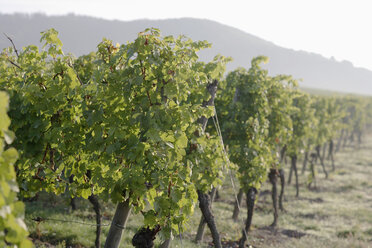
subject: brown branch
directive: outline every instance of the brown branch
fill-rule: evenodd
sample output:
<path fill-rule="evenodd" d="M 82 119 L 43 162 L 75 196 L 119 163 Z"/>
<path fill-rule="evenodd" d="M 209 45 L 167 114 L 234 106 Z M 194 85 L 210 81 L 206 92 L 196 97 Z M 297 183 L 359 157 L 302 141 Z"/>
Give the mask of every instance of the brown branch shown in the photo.
<path fill-rule="evenodd" d="M 63 77 L 64 71 L 62 70 L 61 72 L 57 73 L 53 76 L 53 80 L 55 80 L 57 76 L 59 76 Z"/>
<path fill-rule="evenodd" d="M 14 49 L 17 56 L 18 57 L 19 57 L 18 50 L 17 50 L 15 45 L 13 41 L 9 36 L 4 33 L 3 33 L 6 37 L 11 43 Z"/>
<path fill-rule="evenodd" d="M 21 67 L 14 62 L 12 61 L 8 58 L 7 59 L 11 64 L 20 69 L 23 69 Z"/>
<path fill-rule="evenodd" d="M 140 62 L 142 76 L 144 81 L 146 81 L 146 69 L 143 65 L 143 63 L 141 59 Z"/>
<path fill-rule="evenodd" d="M 153 103 L 152 102 L 148 91 L 146 91 L 147 95 L 150 105 L 151 106 L 153 106 Z"/>
<path fill-rule="evenodd" d="M 43 158 L 41 164 L 44 164 L 46 159 L 47 153 L 49 149 L 49 144 L 47 144 L 45 149 Z"/>
<path fill-rule="evenodd" d="M 49 152 L 49 161 L 50 165 L 49 166 L 51 170 L 55 172 L 55 164 L 54 157 L 55 149 L 50 149 Z"/>

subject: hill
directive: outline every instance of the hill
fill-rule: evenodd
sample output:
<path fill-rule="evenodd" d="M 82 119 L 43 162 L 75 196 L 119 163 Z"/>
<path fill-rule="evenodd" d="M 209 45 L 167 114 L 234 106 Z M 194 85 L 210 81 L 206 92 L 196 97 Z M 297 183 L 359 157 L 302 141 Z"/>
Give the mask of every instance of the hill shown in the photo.
<path fill-rule="evenodd" d="M 210 20 L 187 18 L 159 20 L 113 21 L 71 14 L 64 16 L 48 16 L 41 14 L 28 15 L 24 14 L 0 14 L 0 32 L 11 36 L 18 48 L 30 44 L 39 44 L 40 32 L 52 27 L 58 30 L 66 52 L 70 52 L 78 56 L 95 50 L 98 43 L 105 37 L 120 43 L 133 40 L 139 32 L 149 27 L 155 27 L 160 29 L 163 35 L 178 35 L 183 34 L 195 40 L 207 40 L 213 44 L 212 48 L 200 53 L 202 60 L 209 60 L 217 54 L 233 57 L 234 61 L 228 65 L 228 71 L 240 66 L 249 68 L 252 57 L 259 55 L 264 55 L 270 57 L 270 62 L 266 66 L 272 75 L 279 74 L 289 74 L 298 79 L 304 79 L 299 85 L 306 87 L 361 94 L 372 95 L 372 71 L 361 68 L 357 68 L 347 61 L 340 62 L 333 59 L 326 58 L 318 54 L 284 48 L 235 28 L 218 23 Z M 0 40 L 0 50 L 11 45 L 4 35 Z"/>

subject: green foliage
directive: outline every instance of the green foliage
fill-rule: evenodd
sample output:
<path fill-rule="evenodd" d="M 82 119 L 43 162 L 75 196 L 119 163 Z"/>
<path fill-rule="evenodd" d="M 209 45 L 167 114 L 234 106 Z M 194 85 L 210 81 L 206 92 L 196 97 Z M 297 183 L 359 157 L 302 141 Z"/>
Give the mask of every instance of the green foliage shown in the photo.
<path fill-rule="evenodd" d="M 221 127 L 225 142 L 228 148 L 230 159 L 238 165 L 239 179 L 242 187 L 246 188 L 253 187 L 259 188 L 261 183 L 265 180 L 268 169 L 273 162 L 273 155 L 271 150 L 273 141 L 281 137 L 283 133 L 281 127 L 290 120 L 280 113 L 283 98 L 277 99 L 277 89 L 282 89 L 286 86 L 280 84 L 282 80 L 287 81 L 291 78 L 281 77 L 269 77 L 267 71 L 260 68 L 259 64 L 268 60 L 266 57 L 258 57 L 252 60 L 252 66 L 248 71 L 242 68 L 240 68 L 228 74 L 226 80 L 226 84 L 223 90 L 221 98 L 217 105 L 222 122 Z M 274 123 L 274 119 L 280 120 L 280 122 Z M 270 118 L 273 122 L 270 127 Z M 270 134 L 273 138 L 269 139 Z"/>
<path fill-rule="evenodd" d="M 316 96 L 312 98 L 312 108 L 314 111 L 314 120 L 315 124 L 312 129 L 313 130 L 313 134 L 309 136 L 309 144 L 315 146 L 322 145 L 327 142 L 337 137 L 339 132 L 343 126 L 342 121 L 346 113 L 346 108 L 343 107 L 337 99 L 330 97 L 322 97 Z M 345 100 L 347 98 L 341 98 L 341 99 Z"/>
<path fill-rule="evenodd" d="M 222 153 L 217 139 L 206 135 L 198 121 L 202 117 L 208 118 L 214 114 L 213 109 L 202 106 L 210 97 L 207 88 L 208 83 L 223 76 L 227 59 L 219 55 L 211 62 L 207 64 L 198 61 L 197 51 L 211 46 L 206 42 L 194 42 L 184 37 L 161 37 L 158 29 L 148 29 L 140 33 L 134 42 L 116 46 L 105 38 L 98 46 L 98 52 L 77 58 L 63 54 L 60 41 L 55 30 L 43 31 L 41 39 L 44 43 L 42 52 L 35 46 L 26 47 L 17 58 L 10 48 L 2 53 L 0 61 L 0 71 L 3 76 L 0 87 L 8 91 L 12 98 L 11 114 L 15 121 L 13 126 L 18 138 L 15 144 L 22 153 L 22 158 L 18 163 L 19 179 L 25 196 L 43 190 L 57 194 L 63 193 L 68 186 L 72 195 L 87 198 L 93 193 L 116 202 L 128 199 L 136 212 L 142 212 L 145 218 L 144 224 L 153 227 L 160 224 L 165 234 L 177 231 L 193 211 L 197 198 L 196 189 L 207 190 L 221 182 Z M 72 183 L 67 180 L 71 175 L 75 176 Z M 202 171 L 209 172 L 200 177 Z"/>
<path fill-rule="evenodd" d="M 165 236 L 182 230 L 182 226 L 193 212 L 197 199 L 196 190 L 207 192 L 221 183 L 227 164 L 224 157 L 219 132 L 210 127 L 205 131 L 200 120 L 214 116 L 215 109 L 204 105 L 211 98 L 207 88 L 215 80 L 219 80 L 222 89 L 216 103 L 221 122 L 221 130 L 231 162 L 238 164 L 238 177 L 243 188 L 259 187 L 266 178 L 268 170 L 278 165 L 278 149 L 286 145 L 291 156 L 335 138 L 343 128 L 360 135 L 372 118 L 372 112 L 367 113 L 363 110 L 372 103 L 368 100 L 357 98 L 345 98 L 311 97 L 295 89 L 297 83 L 289 76 L 282 75 L 271 77 L 259 65 L 269 59 L 262 56 L 253 59 L 250 70 L 240 68 L 228 74 L 225 81 L 221 81 L 228 59 L 218 55 L 209 63 L 200 62 L 196 52 L 211 46 L 206 41 L 194 42 L 184 37 L 162 37 L 158 29 L 148 29 L 140 33 L 135 41 L 116 46 L 110 40 L 104 39 L 97 47 L 97 51 L 78 58 L 63 53 L 57 30 L 52 29 L 42 33 L 41 41 L 43 45 L 41 50 L 36 46 L 27 46 L 17 56 L 11 48 L 5 49 L 0 56 L 0 89 L 9 92 L 11 127 L 17 137 L 13 144 L 21 155 L 17 163 L 17 178 L 23 195 L 30 196 L 41 190 L 57 194 L 63 193 L 68 188 L 71 195 L 86 198 L 93 194 L 114 202 L 128 200 L 136 213 L 143 213 L 145 225 L 151 227 L 160 226 Z M 10 143 L 14 138 L 14 134 L 7 130 L 9 119 L 1 119 L 5 128 L 1 134 L 5 142 Z M 9 149 L 3 153 L 9 164 L 15 163 L 15 150 Z"/>
<path fill-rule="evenodd" d="M 317 120 L 317 124 L 315 127 L 315 136 L 314 145 L 320 145 L 324 144 L 327 140 L 327 138 L 329 135 L 330 130 L 329 127 L 329 120 L 326 106 L 327 102 L 327 98 L 318 97 L 314 97 L 313 105 L 312 107 L 314 108 L 315 112 L 315 117 Z"/>
<path fill-rule="evenodd" d="M 288 141 L 287 146 L 288 154 L 291 156 L 300 155 L 301 151 L 306 149 L 309 150 L 313 148 L 313 142 L 308 142 L 315 136 L 314 131 L 318 125 L 317 120 L 314 115 L 314 110 L 311 105 L 311 99 L 309 94 L 297 90 L 292 92 L 293 103 L 293 107 L 291 113 L 291 117 L 293 129 L 292 135 Z"/>
<path fill-rule="evenodd" d="M 288 144 L 289 139 L 294 136 L 293 131 L 293 121 L 290 114 L 294 111 L 293 102 L 293 87 L 297 86 L 297 82 L 289 76 L 283 75 L 277 75 L 279 76 L 272 77 L 270 81 L 270 86 L 267 93 L 270 110 L 270 114 L 268 115 L 269 127 L 269 131 L 267 137 L 267 142 L 270 147 L 272 155 L 272 161 L 271 163 L 273 168 L 277 168 L 279 157 L 279 150 L 284 146 Z"/>
<path fill-rule="evenodd" d="M 48 50 L 40 50 L 35 46 L 27 46 L 17 57 L 10 49 L 4 50 L 0 57 L 2 80 L 0 84 L 0 88 L 7 90 L 11 97 L 10 110 L 9 114 L 13 120 L 11 128 L 15 131 L 17 138 L 14 145 L 21 153 L 21 159 L 17 162 L 18 178 L 22 192 L 26 196 L 31 196 L 41 189 L 58 194 L 64 192 L 68 183 L 67 179 L 71 172 L 71 168 L 79 168 L 82 173 L 77 173 L 76 179 L 85 183 L 69 185 L 72 192 L 79 191 L 89 188 L 99 191 L 97 185 L 89 184 L 88 179 L 84 178 L 86 170 L 86 161 L 78 157 L 84 157 L 81 144 L 85 141 L 80 123 L 82 95 L 82 86 L 72 66 L 73 60 L 72 56 L 64 56 L 61 47 L 62 43 L 57 37 L 56 30 L 50 30 L 42 33 L 43 48 Z"/>
<path fill-rule="evenodd" d="M 8 130 L 10 123 L 7 113 L 9 97 L 5 92 L 0 92 L 0 247 L 32 247 L 31 242 L 27 239 L 28 233 L 26 225 L 23 221 L 24 213 L 24 207 L 23 203 L 17 200 L 18 186 L 15 179 L 16 175 L 14 168 L 14 164 L 18 158 L 18 152 L 13 148 L 4 149 L 6 145 L 12 143 L 14 137 L 14 133 Z"/>
<path fill-rule="evenodd" d="M 342 120 L 342 129 L 346 130 L 352 134 L 358 135 L 360 139 L 360 137 L 363 132 L 367 127 L 371 120 L 371 111 L 370 107 L 372 103 L 371 98 L 355 97 L 349 96 L 351 97 L 346 97 L 341 99 L 337 99 L 337 103 L 342 106 L 343 111 Z"/>

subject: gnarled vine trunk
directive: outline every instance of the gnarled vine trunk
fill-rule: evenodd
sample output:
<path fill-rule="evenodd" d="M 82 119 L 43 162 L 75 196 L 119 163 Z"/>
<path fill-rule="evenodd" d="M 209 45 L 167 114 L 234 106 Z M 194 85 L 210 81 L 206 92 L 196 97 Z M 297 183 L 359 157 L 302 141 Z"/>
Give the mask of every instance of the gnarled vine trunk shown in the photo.
<path fill-rule="evenodd" d="M 293 168 L 292 163 L 290 169 L 289 173 L 288 180 L 287 184 L 290 185 L 291 183 L 292 176 L 293 172 Z"/>
<path fill-rule="evenodd" d="M 243 197 L 244 193 L 243 189 L 241 188 L 240 187 L 237 197 L 237 201 L 235 201 L 233 214 L 232 217 L 233 221 L 236 222 L 238 221 L 238 218 L 240 210 Z"/>
<path fill-rule="evenodd" d="M 328 174 L 325 168 L 324 161 L 320 153 L 321 146 L 319 145 L 317 145 L 316 148 L 317 157 L 320 159 L 320 162 L 322 166 L 322 168 L 326 178 L 328 178 Z"/>
<path fill-rule="evenodd" d="M 339 151 L 341 147 L 342 142 L 345 130 L 343 128 L 341 131 L 341 134 L 337 142 L 336 149 L 335 148 L 335 153 L 339 152 Z"/>
<path fill-rule="evenodd" d="M 198 228 L 195 240 L 196 243 L 198 243 L 202 242 L 204 237 L 205 227 L 207 224 L 206 220 L 205 219 L 203 214 L 201 217 L 201 219 Z M 217 191 L 214 187 L 210 193 L 210 198 L 211 206 L 213 202 Z"/>
<path fill-rule="evenodd" d="M 132 240 L 132 245 L 136 248 L 153 248 L 154 246 L 154 241 L 156 237 L 156 234 L 160 231 L 160 227 L 158 225 L 157 227 L 153 229 L 147 228 L 142 227 L 144 228 L 139 229 L 133 237 Z"/>
<path fill-rule="evenodd" d="M 198 191 L 197 190 L 199 202 L 199 206 L 203 215 L 203 217 L 207 224 L 211 232 L 213 240 L 214 246 L 217 248 L 222 248 L 222 246 L 220 236 L 218 231 L 216 225 L 213 214 L 211 210 L 211 200 L 209 194 L 206 194 L 199 190 Z"/>
<path fill-rule="evenodd" d="M 301 174 L 304 174 L 307 166 L 308 158 L 309 151 L 306 151 L 304 157 L 302 169 Z"/>
<path fill-rule="evenodd" d="M 329 150 L 328 159 L 332 160 L 331 161 L 332 167 L 332 171 L 335 171 L 334 156 L 334 144 L 332 138 L 329 143 Z"/>
<path fill-rule="evenodd" d="M 284 171 L 283 169 L 279 169 L 279 174 L 281 185 L 281 191 L 279 197 L 279 207 L 281 211 L 284 211 L 283 202 L 285 187 L 285 176 Z"/>
<path fill-rule="evenodd" d="M 246 240 L 247 240 L 247 234 L 250 229 L 252 221 L 254 209 L 255 202 L 257 191 L 257 189 L 253 188 L 249 188 L 247 192 L 246 191 L 247 198 L 246 196 L 247 206 L 247 216 L 246 223 L 245 227 L 242 232 L 242 237 L 239 241 L 239 248 L 244 248 Z"/>
<path fill-rule="evenodd" d="M 274 219 L 272 224 L 270 225 L 274 228 L 277 224 L 278 216 L 278 210 L 277 191 L 277 177 L 278 171 L 275 169 L 270 169 L 269 176 L 270 183 L 272 184 L 272 195 L 273 209 Z"/>
<path fill-rule="evenodd" d="M 211 200 L 209 194 L 207 194 L 201 191 L 202 190 L 197 190 L 199 203 L 199 206 L 203 215 L 203 217 L 207 224 L 211 232 L 213 240 L 214 245 L 219 248 L 222 247 L 220 236 L 218 231 L 216 225 L 213 214 L 212 215 L 211 204 Z M 214 101 L 216 94 L 217 90 L 218 80 L 213 80 L 213 82 L 207 86 L 207 89 L 211 96 L 209 100 L 202 103 L 204 107 L 210 106 L 214 106 Z M 198 120 L 201 124 L 202 126 L 202 130 L 204 131 L 206 127 L 208 119 L 204 116 Z"/>
<path fill-rule="evenodd" d="M 327 143 L 326 141 L 323 146 L 322 157 L 323 161 L 325 161 L 326 157 Z"/>
<path fill-rule="evenodd" d="M 97 196 L 96 196 L 92 194 L 92 195 L 88 197 L 88 199 L 93 206 L 96 216 L 96 225 L 97 223 L 96 230 L 95 248 L 100 248 L 101 227 L 101 221 L 102 217 L 101 216 L 101 211 L 99 202 Z"/>
<path fill-rule="evenodd" d="M 70 204 L 72 211 L 75 211 L 77 208 L 76 199 L 75 197 L 71 197 L 70 200 Z M 74 182 L 73 181 L 74 175 L 70 175 L 69 180 L 69 182 L 70 184 Z"/>
<path fill-rule="evenodd" d="M 117 204 L 117 207 L 112 221 L 111 224 L 108 235 L 106 239 L 105 248 L 115 248 L 119 247 L 123 231 L 127 222 L 128 218 L 130 214 L 131 208 L 129 204 L 129 200 L 125 201 Z"/>
<path fill-rule="evenodd" d="M 317 158 L 317 154 L 315 153 L 311 153 L 310 158 L 311 156 L 310 161 L 311 177 L 311 179 L 308 184 L 308 188 L 310 189 L 311 188 L 311 184 L 314 183 L 314 188 L 316 188 L 316 181 L 315 166 L 315 162 Z"/>
<path fill-rule="evenodd" d="M 281 185 L 281 189 L 279 197 L 279 207 L 281 211 L 284 211 L 283 202 L 285 187 L 285 174 L 283 169 L 284 165 L 283 163 L 286 157 L 287 145 L 284 145 L 282 149 L 281 148 L 280 157 L 280 161 L 281 167 L 278 171 Z"/>
<path fill-rule="evenodd" d="M 299 182 L 298 178 L 297 163 L 297 157 L 296 155 L 292 155 L 291 158 L 291 167 L 292 167 L 295 174 L 296 186 L 296 197 L 300 196 L 299 195 Z"/>

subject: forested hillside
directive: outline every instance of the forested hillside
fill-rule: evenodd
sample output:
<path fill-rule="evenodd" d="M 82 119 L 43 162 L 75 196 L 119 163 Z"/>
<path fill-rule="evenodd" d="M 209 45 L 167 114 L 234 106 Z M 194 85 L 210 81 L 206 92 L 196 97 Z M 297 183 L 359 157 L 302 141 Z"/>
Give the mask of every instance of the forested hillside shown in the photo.
<path fill-rule="evenodd" d="M 60 31 L 60 36 L 64 43 L 64 51 L 73 53 L 77 56 L 87 53 L 95 49 L 97 44 L 105 37 L 117 42 L 122 43 L 133 40 L 137 35 L 138 31 L 150 27 L 155 27 L 161 29 L 164 35 L 176 35 L 183 34 L 195 40 L 207 40 L 213 44 L 211 49 L 200 52 L 201 60 L 210 61 L 217 53 L 226 56 L 231 56 L 234 60 L 226 66 L 228 71 L 239 67 L 248 67 L 252 58 L 261 55 L 270 57 L 270 62 L 265 66 L 269 71 L 271 75 L 282 74 L 289 74 L 298 79 L 303 79 L 299 86 L 314 88 L 325 89 L 337 91 L 372 95 L 372 71 L 355 67 L 348 61 L 339 62 L 310 52 L 300 51 L 279 47 L 273 43 L 231 27 L 209 20 L 188 18 L 159 20 L 140 20 L 127 22 L 121 21 L 112 21 L 89 17 L 72 15 L 62 16 L 31 15 L 17 14 L 13 15 L 5 14 L 0 14 L 0 32 L 11 36 L 18 47 L 39 43 L 39 33 L 53 27 Z M 0 50 L 11 45 L 4 35 L 0 40 Z"/>

